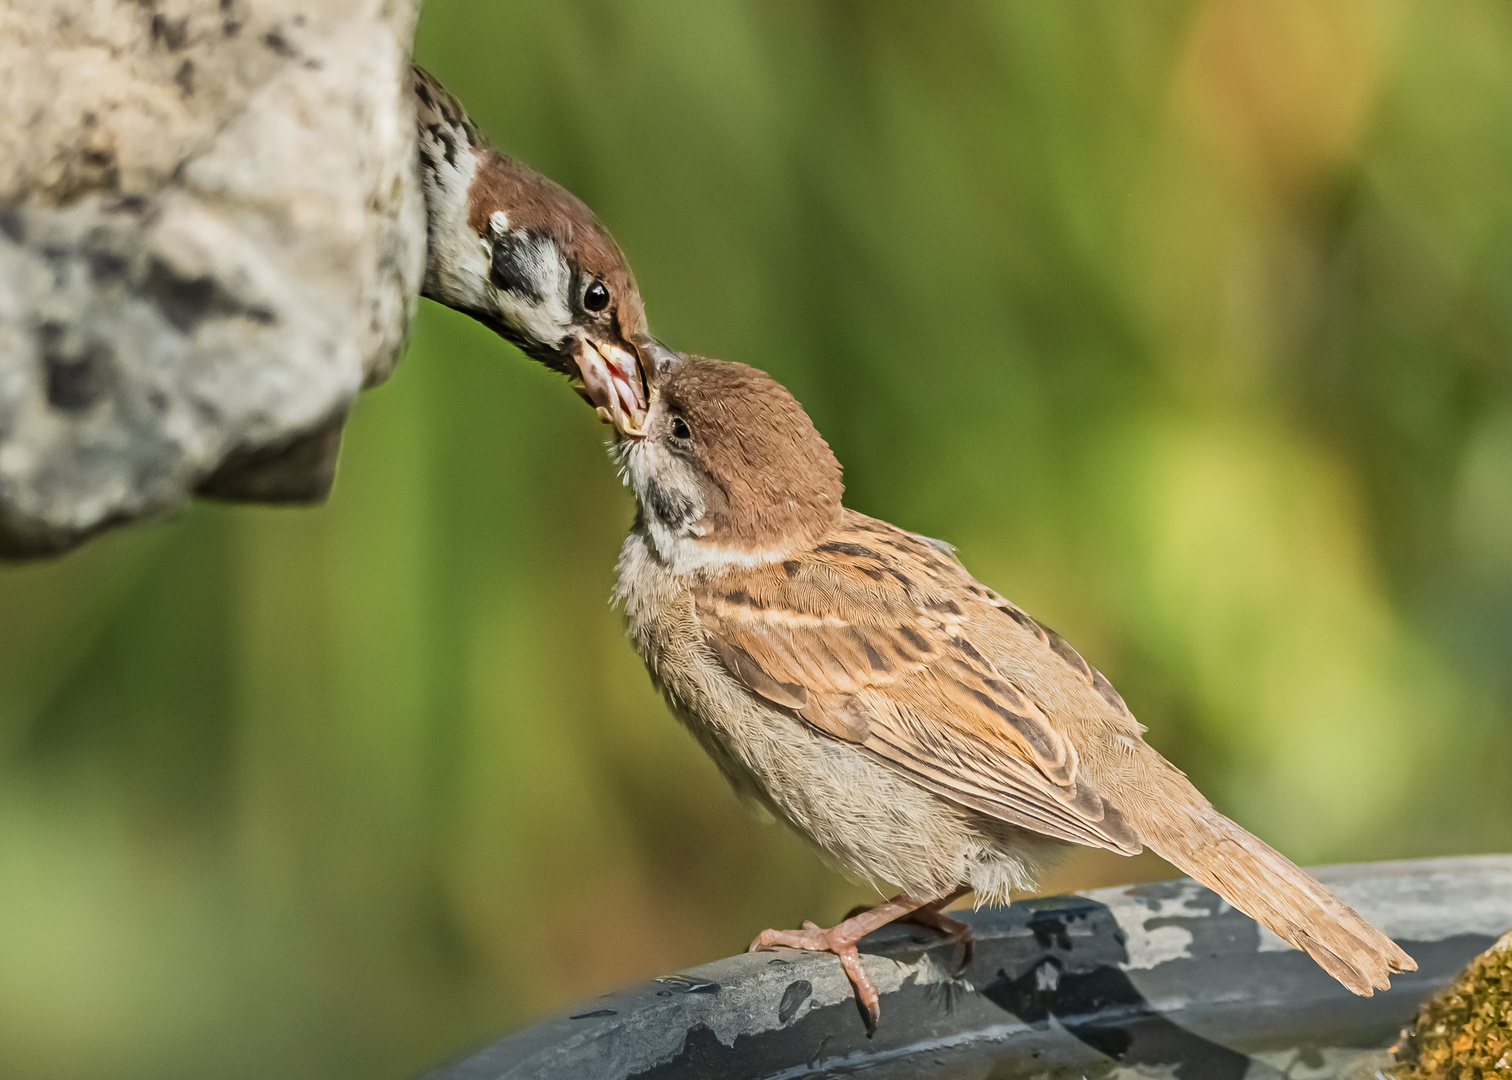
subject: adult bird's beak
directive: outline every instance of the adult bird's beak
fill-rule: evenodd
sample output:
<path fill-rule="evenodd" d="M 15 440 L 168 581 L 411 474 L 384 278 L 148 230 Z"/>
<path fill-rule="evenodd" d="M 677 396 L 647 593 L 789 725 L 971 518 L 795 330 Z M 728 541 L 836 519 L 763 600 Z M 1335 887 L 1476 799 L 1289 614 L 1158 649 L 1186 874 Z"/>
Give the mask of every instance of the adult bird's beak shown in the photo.
<path fill-rule="evenodd" d="M 580 386 L 576 388 L 606 423 L 611 423 L 621 432 L 634 436 L 643 435 L 649 406 L 648 393 L 649 382 L 638 350 L 626 348 L 614 343 L 592 340 L 584 334 L 577 334 L 570 347 L 570 354 L 577 367 Z"/>
<path fill-rule="evenodd" d="M 682 355 L 664 346 L 649 335 L 642 333 L 634 338 L 633 348 L 637 359 L 637 368 L 646 404 L 645 414 L 637 418 L 624 413 L 625 418 L 605 416 L 605 420 L 612 420 L 621 436 L 639 440 L 645 437 L 650 408 L 654 401 L 662 374 L 672 365 L 683 359 Z M 601 415 L 605 414 L 605 409 L 598 409 Z"/>

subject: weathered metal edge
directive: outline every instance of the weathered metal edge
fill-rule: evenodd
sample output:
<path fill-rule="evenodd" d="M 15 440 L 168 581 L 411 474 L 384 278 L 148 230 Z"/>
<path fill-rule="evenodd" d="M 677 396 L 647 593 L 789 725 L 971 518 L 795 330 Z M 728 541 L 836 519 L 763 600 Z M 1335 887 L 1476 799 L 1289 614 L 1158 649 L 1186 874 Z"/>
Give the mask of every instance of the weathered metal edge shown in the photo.
<path fill-rule="evenodd" d="M 866 1037 L 849 988 L 834 958 L 791 951 L 735 956 L 605 996 L 512 1034 L 427 1076 L 424 1080 L 552 1080 L 563 1078 L 781 1077 L 837 1068 L 880 1067 L 932 1048 L 1002 1060 L 1020 1051 L 1041 1064 L 1160 1054 L 1201 1065 L 1202 1074 L 1243 1076 L 1248 1058 L 1228 1047 L 1311 1038 L 1325 1025 L 1372 1039 L 1387 1038 L 1423 998 L 1512 924 L 1512 855 L 1496 855 L 1322 867 L 1314 872 L 1345 900 L 1410 950 L 1422 966 L 1373 999 L 1355 999 L 1311 963 L 1189 878 L 1016 903 L 967 915 L 976 938 L 975 959 L 961 978 L 954 948 L 915 927 L 888 927 L 864 941 L 864 962 L 882 990 L 882 1022 L 874 1039 Z"/>

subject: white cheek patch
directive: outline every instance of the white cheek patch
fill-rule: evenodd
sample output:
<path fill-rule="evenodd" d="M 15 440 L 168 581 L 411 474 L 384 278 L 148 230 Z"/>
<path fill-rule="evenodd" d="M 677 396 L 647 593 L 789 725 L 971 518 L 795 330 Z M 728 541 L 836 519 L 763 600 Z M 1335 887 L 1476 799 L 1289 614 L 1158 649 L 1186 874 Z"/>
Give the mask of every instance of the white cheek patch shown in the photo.
<path fill-rule="evenodd" d="M 490 289 L 500 320 L 542 343 L 555 345 L 565 337 L 573 321 L 570 299 L 572 275 L 565 258 L 551 240 L 522 230 L 496 232 L 491 253 Z M 493 218 L 503 217 L 507 221 L 502 212 L 495 212 Z"/>
<path fill-rule="evenodd" d="M 643 508 L 644 527 L 657 553 L 673 574 L 685 574 L 708 570 L 758 566 L 787 557 L 789 549 L 746 551 L 724 548 L 701 540 L 707 529 L 702 520 L 706 511 L 697 475 L 687 463 L 656 443 L 628 443 L 622 460 L 623 474 Z"/>
<path fill-rule="evenodd" d="M 705 511 L 697 477 L 691 467 L 657 443 L 632 443 L 627 460 L 629 477 L 639 502 L 646 508 L 647 523 L 666 537 L 697 536 L 705 530 L 699 523 Z"/>

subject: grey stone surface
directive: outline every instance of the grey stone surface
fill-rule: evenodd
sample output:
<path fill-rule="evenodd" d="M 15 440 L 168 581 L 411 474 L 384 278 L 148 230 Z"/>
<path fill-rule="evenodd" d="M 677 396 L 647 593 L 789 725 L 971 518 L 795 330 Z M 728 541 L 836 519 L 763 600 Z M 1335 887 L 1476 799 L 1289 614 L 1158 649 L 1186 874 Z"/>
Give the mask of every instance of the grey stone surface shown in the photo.
<path fill-rule="evenodd" d="M 330 485 L 342 419 L 360 389 L 386 377 L 399 354 L 423 273 L 426 227 L 416 169 L 409 57 L 417 0 L 0 0 L 0 556 L 55 554 L 107 526 L 171 510 L 199 489 L 219 497 L 278 502 L 319 500 Z"/>

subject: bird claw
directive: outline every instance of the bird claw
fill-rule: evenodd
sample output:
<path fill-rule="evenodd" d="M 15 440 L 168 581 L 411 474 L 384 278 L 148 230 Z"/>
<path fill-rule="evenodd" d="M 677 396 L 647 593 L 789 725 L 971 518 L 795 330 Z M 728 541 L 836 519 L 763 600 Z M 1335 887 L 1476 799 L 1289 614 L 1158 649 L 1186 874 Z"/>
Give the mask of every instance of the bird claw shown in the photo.
<path fill-rule="evenodd" d="M 753 952 L 786 947 L 834 954 L 839 960 L 843 970 L 854 991 L 869 1038 L 874 1034 L 880 1015 L 880 995 L 874 983 L 863 967 L 855 941 L 847 935 L 835 933 L 839 928 L 825 929 L 810 921 L 806 921 L 801 930 L 780 931 L 773 929 L 765 930 L 754 939 L 748 951 Z"/>
<path fill-rule="evenodd" d="M 926 907 L 935 909 L 964 893 L 964 889 L 931 901 L 921 901 L 903 893 L 888 902 L 852 915 L 836 926 L 825 930 L 809 920 L 797 931 L 765 930 L 753 941 L 749 952 L 782 946 L 835 954 L 839 960 L 856 996 L 869 1038 L 874 1034 L 880 1015 L 880 996 L 875 985 L 863 967 L 856 945 L 866 934 L 894 920 Z M 968 933 L 965 926 L 934 911 L 925 917 L 934 920 L 934 925 L 952 933 Z"/>

